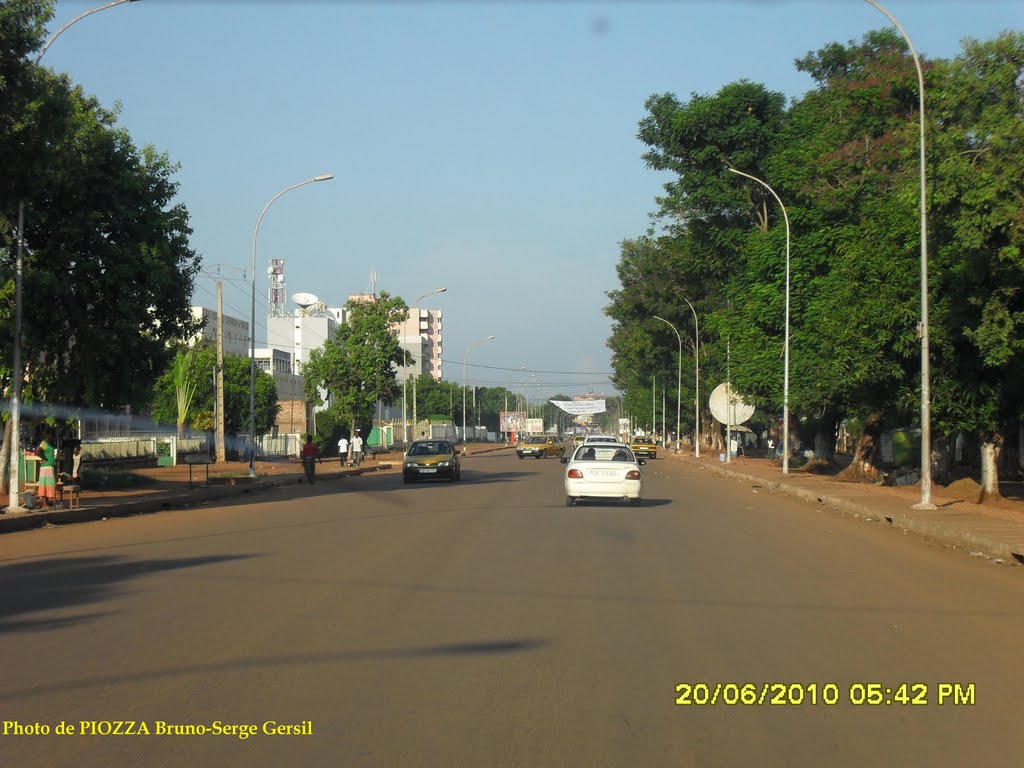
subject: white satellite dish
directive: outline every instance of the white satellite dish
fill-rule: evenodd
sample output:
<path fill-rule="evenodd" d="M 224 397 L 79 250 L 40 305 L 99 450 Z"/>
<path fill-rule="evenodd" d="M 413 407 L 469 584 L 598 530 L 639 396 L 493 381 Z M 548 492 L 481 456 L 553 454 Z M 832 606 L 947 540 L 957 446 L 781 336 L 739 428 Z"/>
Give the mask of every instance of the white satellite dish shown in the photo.
<path fill-rule="evenodd" d="M 732 426 L 745 423 L 752 417 L 755 411 L 755 407 L 744 402 L 734 388 L 731 391 L 731 407 L 729 401 L 729 386 L 726 382 L 715 387 L 709 398 L 709 407 L 712 414 L 718 422 Z"/>
<path fill-rule="evenodd" d="M 292 294 L 292 301 L 300 307 L 304 309 L 319 303 L 319 298 L 314 294 L 303 292 Z"/>

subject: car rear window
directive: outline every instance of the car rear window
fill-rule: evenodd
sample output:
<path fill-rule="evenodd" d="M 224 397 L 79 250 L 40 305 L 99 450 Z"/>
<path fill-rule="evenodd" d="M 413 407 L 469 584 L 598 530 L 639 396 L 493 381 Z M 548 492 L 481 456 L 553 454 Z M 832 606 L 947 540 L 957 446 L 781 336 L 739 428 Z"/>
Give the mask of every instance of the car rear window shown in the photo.
<path fill-rule="evenodd" d="M 585 446 L 581 446 L 574 455 L 574 461 L 623 461 L 634 462 L 635 458 L 631 451 L 624 446 L 618 446 L 592 443 Z"/>

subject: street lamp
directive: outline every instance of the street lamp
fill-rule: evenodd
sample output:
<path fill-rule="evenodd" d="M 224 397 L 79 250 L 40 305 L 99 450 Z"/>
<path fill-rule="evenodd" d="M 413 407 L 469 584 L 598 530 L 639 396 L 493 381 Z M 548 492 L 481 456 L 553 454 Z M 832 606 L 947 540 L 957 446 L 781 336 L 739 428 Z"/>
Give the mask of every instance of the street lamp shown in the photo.
<path fill-rule="evenodd" d="M 919 88 L 919 136 L 920 214 L 920 274 L 921 318 L 920 328 L 921 344 L 921 415 L 922 425 L 921 448 L 921 501 L 913 508 L 920 509 L 937 509 L 931 501 L 932 480 L 931 457 L 930 371 L 928 286 L 926 183 L 925 104 L 925 93 L 922 67 L 916 50 L 909 36 L 896 18 L 875 0 L 865 0 L 890 20 L 906 41 L 915 64 Z"/>
<path fill-rule="evenodd" d="M 696 312 L 692 304 L 684 297 L 682 297 L 693 313 L 695 321 L 695 344 L 694 348 L 695 352 L 695 457 L 700 458 L 700 425 L 699 376 L 699 326 Z"/>
<path fill-rule="evenodd" d="M 784 376 L 783 410 L 784 414 L 783 437 L 783 474 L 789 474 L 789 416 L 788 405 L 789 371 L 790 323 L 790 226 L 787 212 L 781 200 L 772 188 L 764 181 L 751 175 L 730 167 L 729 171 L 750 179 L 760 184 L 769 191 L 781 208 L 784 217 L 786 229 L 786 280 L 785 313 Z M 731 447 L 727 447 L 727 451 L 731 451 Z"/>
<path fill-rule="evenodd" d="M 24 199 L 18 204 L 18 235 L 15 265 L 15 303 L 12 358 L 11 436 L 9 479 L 9 511 L 21 511 L 20 502 L 20 401 L 22 384 L 21 359 L 21 345 L 23 290 L 22 285 L 24 238 Z M 134 0 L 116 0 L 91 9 L 80 14 L 62 26 L 45 41 L 34 61 L 34 65 L 38 66 L 43 56 L 51 45 L 60 35 L 77 22 L 93 14 Z"/>
<path fill-rule="evenodd" d="M 462 419 L 463 423 L 462 436 L 462 442 L 466 444 L 466 364 L 469 352 L 476 345 L 484 341 L 493 340 L 496 338 L 493 334 L 476 340 L 468 347 L 464 356 L 463 367 L 463 375 L 462 396 L 463 400 L 462 409 Z"/>
<path fill-rule="evenodd" d="M 408 376 L 408 366 L 406 366 L 406 374 L 403 378 L 403 445 L 407 446 L 409 441 L 406 401 L 406 396 Z M 410 307 L 410 311 L 418 306 L 420 301 L 432 295 L 442 293 L 447 291 L 447 287 L 442 287 L 429 292 L 418 297 Z M 414 389 L 413 418 L 413 427 L 415 431 L 416 419 L 416 379 L 420 371 L 417 371 L 417 375 L 413 380 Z M 416 328 L 416 338 L 420 341 L 419 322 L 418 310 L 417 309 Z M 414 355 L 414 363 L 416 362 Z"/>
<path fill-rule="evenodd" d="M 256 477 L 255 466 L 255 372 L 256 368 L 255 357 L 255 330 L 256 316 L 255 312 L 256 274 L 256 258 L 257 238 L 261 221 L 264 216 L 273 203 L 287 192 L 312 183 L 333 179 L 333 174 L 328 174 L 319 175 L 288 187 L 282 190 L 269 201 L 262 210 L 258 218 L 254 229 L 252 245 L 251 307 L 250 350 L 250 411 L 249 450 L 250 454 L 249 471 L 250 477 Z"/>
<path fill-rule="evenodd" d="M 505 405 L 506 419 L 507 421 L 508 403 L 508 393 L 510 384 L 510 380 L 514 373 L 510 372 L 506 378 L 505 397 Z M 505 439 L 505 444 L 509 443 L 509 429 L 504 429 Z M 527 364 L 525 364 L 517 369 L 516 372 L 525 370 L 527 368 Z M 508 426 L 507 422 L 504 426 Z"/>
<path fill-rule="evenodd" d="M 680 427 L 681 397 L 681 370 L 682 350 L 681 337 L 675 326 L 667 320 L 658 316 L 652 316 L 656 319 L 668 324 L 673 330 L 677 337 L 679 349 L 677 372 L 677 408 L 676 443 L 676 452 L 679 447 Z"/>

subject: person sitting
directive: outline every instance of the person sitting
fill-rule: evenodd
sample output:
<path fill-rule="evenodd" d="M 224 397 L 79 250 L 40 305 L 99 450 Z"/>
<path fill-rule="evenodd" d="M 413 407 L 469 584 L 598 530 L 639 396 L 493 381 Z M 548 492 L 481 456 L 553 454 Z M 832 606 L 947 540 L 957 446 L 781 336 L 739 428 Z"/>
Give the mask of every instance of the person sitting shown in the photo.
<path fill-rule="evenodd" d="M 627 461 L 628 459 L 626 452 L 622 449 L 618 449 L 613 456 L 612 461 Z"/>
<path fill-rule="evenodd" d="M 581 456 L 581 460 L 587 460 L 591 461 L 596 460 L 596 456 L 594 448 L 591 447 L 584 450 Z"/>

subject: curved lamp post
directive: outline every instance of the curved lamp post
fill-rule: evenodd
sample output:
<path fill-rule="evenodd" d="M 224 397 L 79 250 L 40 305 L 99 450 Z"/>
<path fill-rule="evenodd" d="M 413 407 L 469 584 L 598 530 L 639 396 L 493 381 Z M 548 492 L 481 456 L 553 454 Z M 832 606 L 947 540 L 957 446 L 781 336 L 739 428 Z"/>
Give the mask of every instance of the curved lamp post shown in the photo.
<path fill-rule="evenodd" d="M 21 364 L 22 298 L 22 286 L 24 235 L 24 199 L 18 204 L 18 235 L 15 264 L 15 303 L 12 351 L 12 359 L 11 434 L 9 481 L 9 511 L 20 511 L 20 402 L 22 383 Z M 34 65 L 38 66 L 43 56 L 54 41 L 71 26 L 89 16 L 104 10 L 136 0 L 116 0 L 85 11 L 66 23 L 47 39 L 34 60 Z"/>
<path fill-rule="evenodd" d="M 925 102 L 925 91 L 922 67 L 916 50 L 909 36 L 896 18 L 875 0 L 865 0 L 890 20 L 906 41 L 914 61 L 919 87 L 919 130 L 920 220 L 920 281 L 921 315 L 920 329 L 921 343 L 921 416 L 922 425 L 921 448 L 921 501 L 913 508 L 922 509 L 936 509 L 931 500 L 932 480 L 931 459 L 930 372 L 928 284 L 926 183 Z"/>
<path fill-rule="evenodd" d="M 403 445 L 407 447 L 409 440 L 406 401 L 406 396 L 408 377 L 408 368 L 406 365 L 406 374 L 403 380 Z M 418 297 L 409 309 L 411 310 L 418 307 L 418 303 L 429 296 L 445 292 L 447 291 L 447 287 L 442 287 L 429 292 Z M 416 405 L 416 378 L 418 378 L 419 370 L 413 380 L 413 425 L 414 431 L 417 420 Z M 416 334 L 418 340 L 420 338 L 419 331 L 419 318 L 417 309 L 416 327 Z"/>
<path fill-rule="evenodd" d="M 252 245 L 251 307 L 250 350 L 250 379 L 249 450 L 250 454 L 249 471 L 250 477 L 256 477 L 255 466 L 255 372 L 256 368 L 255 357 L 255 326 L 256 258 L 257 240 L 260 224 L 268 209 L 282 196 L 290 191 L 309 184 L 333 179 L 333 174 L 322 174 L 290 186 L 282 190 L 269 201 L 262 210 L 258 218 L 254 229 Z"/>
<path fill-rule="evenodd" d="M 699 400 L 699 326 L 696 312 L 692 304 L 684 297 L 682 297 L 693 313 L 695 321 L 695 429 L 695 457 L 700 458 L 700 417 L 699 413 L 700 409 Z"/>
<path fill-rule="evenodd" d="M 781 200 L 772 188 L 763 180 L 733 168 L 729 167 L 729 171 L 757 182 L 769 191 L 781 208 L 784 217 L 786 229 L 786 275 L 785 316 L 784 372 L 784 382 L 783 405 L 784 416 L 783 435 L 783 474 L 789 474 L 789 418 L 788 405 L 789 371 L 790 323 L 790 226 L 787 212 Z M 726 451 L 732 451 L 728 446 Z"/>
<path fill-rule="evenodd" d="M 476 340 L 468 347 L 464 356 L 463 366 L 462 405 L 462 420 L 463 424 L 462 435 L 462 443 L 466 444 L 466 364 L 469 352 L 476 345 L 484 341 L 493 340 L 496 338 L 493 334 Z"/>
<path fill-rule="evenodd" d="M 514 372 L 510 372 L 506 378 L 505 397 L 505 410 L 507 415 L 508 409 L 508 395 L 511 377 L 517 372 L 525 370 L 528 367 L 526 363 Z M 509 432 L 514 430 L 510 430 L 504 429 L 505 439 L 505 444 L 509 444 Z"/>
<path fill-rule="evenodd" d="M 677 412 L 676 437 L 676 451 L 678 452 L 679 445 L 680 431 L 681 395 L 681 370 L 682 350 L 681 337 L 675 326 L 667 320 L 658 316 L 652 316 L 656 319 L 668 324 L 676 334 L 679 346 L 677 372 Z"/>

